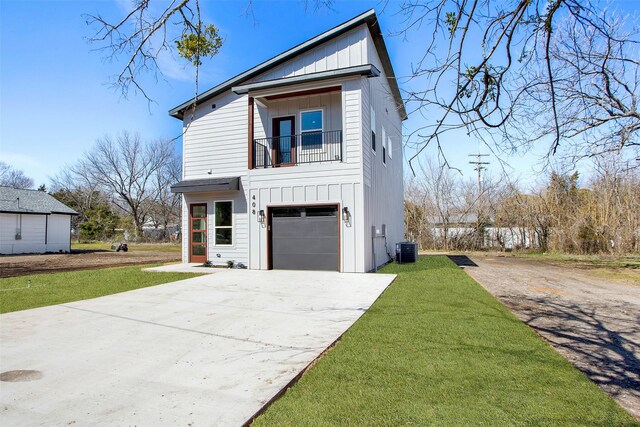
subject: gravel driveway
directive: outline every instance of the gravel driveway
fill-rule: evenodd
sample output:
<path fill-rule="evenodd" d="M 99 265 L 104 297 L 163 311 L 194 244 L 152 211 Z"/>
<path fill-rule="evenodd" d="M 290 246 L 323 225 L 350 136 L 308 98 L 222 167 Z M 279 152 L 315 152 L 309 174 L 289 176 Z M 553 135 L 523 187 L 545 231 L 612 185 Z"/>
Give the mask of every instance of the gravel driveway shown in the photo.
<path fill-rule="evenodd" d="M 593 276 L 578 268 L 552 265 L 533 260 L 520 259 L 509 256 L 475 255 L 450 257 L 486 289 L 508 306 L 517 316 L 540 334 L 555 348 L 632 414 L 640 420 L 640 287 Z"/>

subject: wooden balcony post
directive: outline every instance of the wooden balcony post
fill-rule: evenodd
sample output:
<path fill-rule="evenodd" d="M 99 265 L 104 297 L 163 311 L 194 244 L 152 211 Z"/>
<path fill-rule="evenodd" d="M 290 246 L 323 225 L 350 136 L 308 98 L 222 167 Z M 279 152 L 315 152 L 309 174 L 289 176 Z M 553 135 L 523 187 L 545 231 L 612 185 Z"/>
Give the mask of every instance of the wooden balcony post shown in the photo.
<path fill-rule="evenodd" d="M 248 169 L 253 169 L 254 165 L 253 164 L 254 153 L 253 155 L 254 137 L 254 98 L 250 96 L 248 98 Z"/>

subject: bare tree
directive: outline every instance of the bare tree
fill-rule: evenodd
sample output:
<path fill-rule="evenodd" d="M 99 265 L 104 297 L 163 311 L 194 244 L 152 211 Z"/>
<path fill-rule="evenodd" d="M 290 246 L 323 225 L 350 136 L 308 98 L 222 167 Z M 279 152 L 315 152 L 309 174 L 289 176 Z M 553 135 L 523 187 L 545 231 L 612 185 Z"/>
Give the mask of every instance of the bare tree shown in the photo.
<path fill-rule="evenodd" d="M 173 48 L 177 49 L 179 55 L 195 66 L 195 93 L 198 94 L 198 71 L 203 58 L 215 56 L 222 45 L 222 39 L 218 34 L 218 30 L 213 24 L 205 24 L 202 19 L 199 0 L 165 0 L 161 1 L 133 0 L 130 9 L 119 20 L 111 22 L 99 14 L 85 14 L 87 24 L 95 29 L 95 34 L 88 40 L 97 45 L 99 49 L 106 53 L 108 59 L 117 60 L 124 55 L 124 64 L 113 80 L 113 84 L 125 97 L 132 88 L 141 93 L 147 100 L 152 101 L 150 95 L 146 92 L 139 79 L 142 73 L 151 72 L 157 77 L 162 74 L 158 64 L 158 57 L 164 53 L 171 53 Z"/>
<path fill-rule="evenodd" d="M 172 178 L 163 176 L 169 166 L 179 161 L 173 143 L 167 140 L 158 140 L 144 143 L 139 135 L 124 131 L 115 138 L 106 136 L 98 140 L 92 150 L 88 152 L 76 163 L 68 168 L 66 182 L 89 182 L 109 197 L 111 203 L 123 213 L 131 217 L 136 240 L 142 237 L 143 227 L 148 221 L 152 221 L 152 215 L 155 205 L 163 200 L 161 195 L 165 193 Z"/>
<path fill-rule="evenodd" d="M 181 213 L 181 194 L 171 193 L 171 185 L 179 181 L 182 176 L 182 162 L 180 157 L 176 156 L 172 156 L 161 168 L 159 172 L 154 175 L 154 184 L 157 189 L 157 196 L 152 205 L 150 214 L 151 220 L 155 227 L 162 230 L 166 239 L 167 233 L 169 224 L 178 224 Z"/>
<path fill-rule="evenodd" d="M 637 96 L 640 79 L 639 31 L 636 21 L 626 21 L 594 0 L 436 0 L 414 1 L 406 0 L 400 9 L 405 18 L 403 33 L 425 31 L 427 40 L 423 55 L 414 65 L 406 96 L 410 111 L 437 111 L 435 121 L 413 132 L 412 139 L 418 139 L 416 157 L 430 144 L 440 145 L 442 136 L 453 130 L 462 130 L 481 139 L 493 149 L 509 150 L 529 147 L 534 143 L 550 141 L 549 153 L 554 155 L 561 146 L 573 145 L 572 155 L 589 156 L 608 151 L 625 149 L 639 145 L 640 113 Z"/>
<path fill-rule="evenodd" d="M 3 186 L 21 189 L 29 189 L 33 188 L 34 184 L 33 179 L 25 175 L 23 171 L 15 168 L 3 162 L 0 162 L 0 186 Z"/>

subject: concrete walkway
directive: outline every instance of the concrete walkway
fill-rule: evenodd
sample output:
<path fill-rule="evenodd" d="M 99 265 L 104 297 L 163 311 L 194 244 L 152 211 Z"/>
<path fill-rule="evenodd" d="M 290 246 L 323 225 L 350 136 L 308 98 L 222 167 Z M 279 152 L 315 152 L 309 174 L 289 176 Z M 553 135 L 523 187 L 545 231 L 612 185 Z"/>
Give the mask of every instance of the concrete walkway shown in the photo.
<path fill-rule="evenodd" d="M 225 270 L 229 270 L 223 268 L 203 267 L 201 263 L 177 263 L 175 264 L 170 264 L 156 267 L 152 267 L 143 269 L 143 271 L 156 272 L 179 273 L 189 273 L 212 274 Z"/>
<path fill-rule="evenodd" d="M 345 274 L 326 272 L 248 271 L 220 269 L 214 274 L 95 299 L 0 315 L 2 346 L 0 356 L 0 418 L 6 426 L 35 425 L 241 425 L 249 419 L 350 327 L 378 297 L 396 276 L 376 274 Z"/>

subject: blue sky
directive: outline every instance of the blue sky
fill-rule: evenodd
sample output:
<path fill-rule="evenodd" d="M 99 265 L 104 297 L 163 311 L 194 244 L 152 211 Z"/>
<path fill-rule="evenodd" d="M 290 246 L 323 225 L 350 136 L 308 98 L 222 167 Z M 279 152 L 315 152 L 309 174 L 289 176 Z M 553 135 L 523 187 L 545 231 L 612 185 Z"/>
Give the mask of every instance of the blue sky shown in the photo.
<path fill-rule="evenodd" d="M 144 139 L 173 138 L 181 133 L 181 122 L 168 116 L 167 111 L 193 96 L 193 70 L 168 55 L 164 57 L 161 65 L 165 76 L 156 82 L 152 76 L 144 77 L 145 87 L 156 103 L 149 105 L 142 96 L 131 92 L 126 99 L 108 85 L 110 77 L 116 73 L 121 62 L 110 62 L 85 39 L 94 33 L 86 24 L 83 13 L 99 13 L 108 17 L 120 17 L 128 1 L 24 1 L 0 0 L 0 160 L 22 170 L 39 184 L 46 183 L 67 164 L 72 163 L 91 147 L 97 138 L 125 130 L 139 132 Z M 225 41 L 220 53 L 201 68 L 200 87 L 202 91 L 371 8 L 379 13 L 383 34 L 399 28 L 401 18 L 393 13 L 398 5 L 391 2 L 383 13 L 377 1 L 337 1 L 332 10 L 314 10 L 313 1 L 253 1 L 253 15 L 246 16 L 247 0 L 229 1 L 203 2 L 203 12 L 207 20 L 217 25 Z M 418 38 L 385 37 L 397 76 L 409 75 L 411 63 L 423 50 Z M 445 142 L 449 161 L 462 169 L 465 176 L 474 177 L 466 156 L 479 150 L 477 142 L 465 137 Z M 526 157 L 507 159 L 527 181 L 535 179 L 536 152 Z M 409 129 L 419 124 L 418 117 L 405 122 Z"/>

